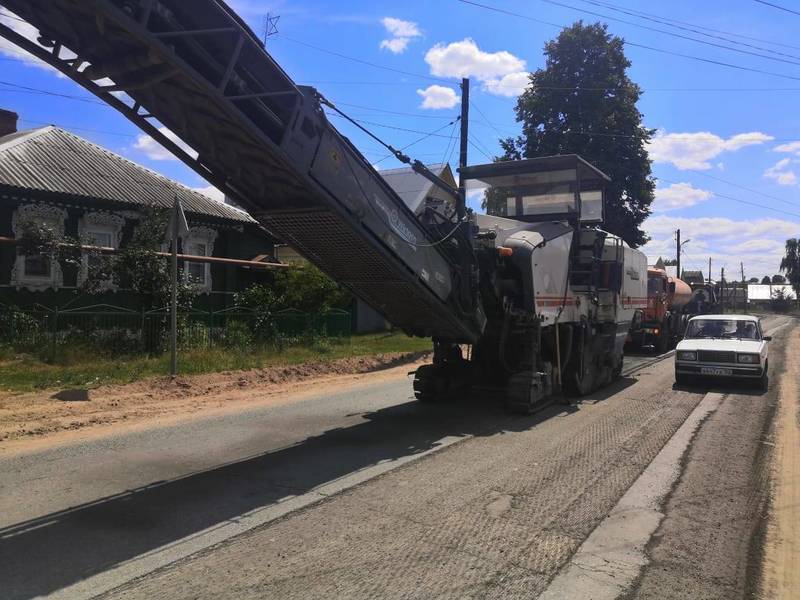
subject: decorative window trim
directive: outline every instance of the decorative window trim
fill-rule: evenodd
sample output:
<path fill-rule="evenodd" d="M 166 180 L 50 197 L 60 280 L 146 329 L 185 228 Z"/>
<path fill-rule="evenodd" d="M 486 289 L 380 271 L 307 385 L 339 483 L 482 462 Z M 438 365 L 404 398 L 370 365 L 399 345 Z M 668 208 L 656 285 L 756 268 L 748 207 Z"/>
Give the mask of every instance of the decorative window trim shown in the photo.
<path fill-rule="evenodd" d="M 183 242 L 184 253 L 188 254 L 187 250 L 191 244 L 198 243 L 206 244 L 206 252 L 205 256 L 213 256 L 214 244 L 218 234 L 217 230 L 204 226 L 192 226 Z M 197 285 L 201 293 L 210 293 L 212 290 L 211 263 L 202 263 L 204 268 L 204 282 Z M 189 273 L 185 262 L 184 264 L 183 273 L 184 282 L 189 283 Z"/>
<path fill-rule="evenodd" d="M 15 238 L 19 238 L 22 233 L 21 227 L 22 223 L 31 222 L 35 223 L 48 220 L 53 221 L 55 233 L 60 236 L 64 235 L 67 213 L 65 209 L 41 203 L 31 203 L 18 206 L 12 214 L 12 231 Z M 45 277 L 26 275 L 25 270 L 26 255 L 17 253 L 14 265 L 11 274 L 11 284 L 18 289 L 24 288 L 33 291 L 43 291 L 49 289 L 58 289 L 63 286 L 63 273 L 59 261 L 53 257 L 50 262 L 50 275 Z"/>
<path fill-rule="evenodd" d="M 118 249 L 120 246 L 125 218 L 117 214 L 106 212 L 85 212 L 79 220 L 78 229 L 79 238 L 83 239 L 90 231 L 102 231 L 110 234 L 113 248 Z M 81 263 L 77 280 L 78 287 L 82 286 L 88 278 L 89 267 L 88 262 L 89 257 L 87 252 L 82 252 Z M 109 279 L 98 283 L 98 289 L 105 291 L 114 291 L 118 287 Z"/>

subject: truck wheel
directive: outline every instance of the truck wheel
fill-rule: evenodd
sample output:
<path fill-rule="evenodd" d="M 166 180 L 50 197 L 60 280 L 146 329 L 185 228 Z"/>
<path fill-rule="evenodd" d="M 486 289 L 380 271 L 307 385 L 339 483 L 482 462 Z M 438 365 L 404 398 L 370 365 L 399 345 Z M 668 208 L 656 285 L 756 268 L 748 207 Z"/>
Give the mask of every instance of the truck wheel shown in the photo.
<path fill-rule="evenodd" d="M 671 331 L 669 325 L 665 325 L 661 327 L 661 328 L 659 337 L 656 344 L 656 349 L 658 354 L 662 354 L 666 352 L 670 349 L 671 345 Z"/>
<path fill-rule="evenodd" d="M 414 376 L 413 387 L 415 397 L 419 402 L 428 404 L 444 400 L 447 390 L 447 383 L 446 379 L 442 377 L 435 365 L 428 364 L 418 368 Z"/>

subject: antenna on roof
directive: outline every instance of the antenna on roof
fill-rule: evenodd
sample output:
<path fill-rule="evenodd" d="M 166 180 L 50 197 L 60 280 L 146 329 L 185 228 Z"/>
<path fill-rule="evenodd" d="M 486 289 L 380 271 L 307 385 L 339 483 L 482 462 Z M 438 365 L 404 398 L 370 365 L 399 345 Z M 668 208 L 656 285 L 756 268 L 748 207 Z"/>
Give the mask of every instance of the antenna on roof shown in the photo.
<path fill-rule="evenodd" d="M 263 44 L 266 45 L 267 38 L 271 37 L 274 35 L 278 34 L 278 30 L 277 25 L 281 15 L 274 15 L 268 12 L 264 19 L 264 23 Z"/>

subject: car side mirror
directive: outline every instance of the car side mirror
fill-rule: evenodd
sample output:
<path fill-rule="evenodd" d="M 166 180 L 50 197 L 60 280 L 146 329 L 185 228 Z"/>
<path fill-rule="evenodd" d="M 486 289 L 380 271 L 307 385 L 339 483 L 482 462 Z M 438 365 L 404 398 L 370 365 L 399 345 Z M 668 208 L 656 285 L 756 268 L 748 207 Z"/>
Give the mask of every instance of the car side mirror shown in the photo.
<path fill-rule="evenodd" d="M 772 340 L 772 336 L 763 336 L 763 338 L 762 339 L 767 342 L 773 341 Z"/>
<path fill-rule="evenodd" d="M 676 290 L 676 286 L 675 282 L 669 282 L 668 287 L 668 291 L 670 294 L 674 294 Z"/>

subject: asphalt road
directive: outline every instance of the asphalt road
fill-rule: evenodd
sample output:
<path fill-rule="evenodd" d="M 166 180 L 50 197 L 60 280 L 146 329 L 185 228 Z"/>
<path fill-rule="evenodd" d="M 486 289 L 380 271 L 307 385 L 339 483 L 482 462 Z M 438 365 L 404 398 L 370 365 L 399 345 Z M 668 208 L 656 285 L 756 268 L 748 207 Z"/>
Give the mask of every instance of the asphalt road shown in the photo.
<path fill-rule="evenodd" d="M 640 370 L 572 407 L 554 406 L 532 417 L 509 416 L 498 403 L 481 397 L 446 406 L 423 406 L 411 401 L 408 380 L 341 391 L 335 395 L 64 446 L 31 454 L 0 458 L 0 597 L 27 598 L 50 594 L 79 598 L 106 591 L 114 598 L 534 597 L 542 592 L 695 410 L 708 389 L 674 389 L 671 360 L 649 365 L 653 356 L 630 358 L 626 370 L 639 366 Z M 772 395 L 730 388 L 721 392 L 719 405 L 693 436 L 678 481 L 665 500 L 665 516 L 646 548 L 652 560 L 625 591 L 633 597 L 655 598 L 669 585 L 691 597 L 683 561 L 700 580 L 713 574 L 705 597 L 737 597 L 750 589 L 764 499 L 763 438 L 771 420 Z M 773 389 L 782 376 L 781 341 L 793 324 L 777 332 L 772 361 Z M 702 518 L 708 501 L 728 500 L 715 519 Z M 717 543 L 720 560 L 700 560 Z"/>

